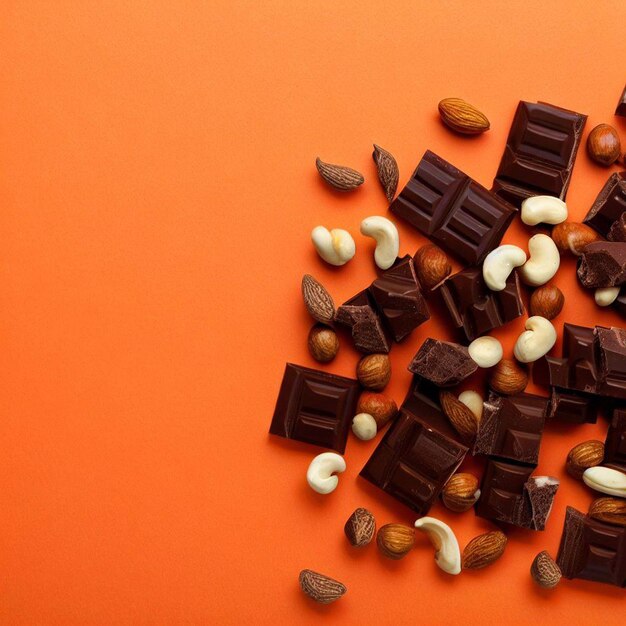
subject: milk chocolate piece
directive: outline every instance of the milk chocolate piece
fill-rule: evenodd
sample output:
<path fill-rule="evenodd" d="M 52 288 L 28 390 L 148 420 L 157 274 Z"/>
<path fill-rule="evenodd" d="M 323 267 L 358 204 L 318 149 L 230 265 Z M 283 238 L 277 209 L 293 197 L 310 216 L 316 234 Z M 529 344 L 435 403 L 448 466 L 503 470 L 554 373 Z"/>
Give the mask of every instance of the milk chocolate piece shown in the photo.
<path fill-rule="evenodd" d="M 518 207 L 528 197 L 538 195 L 547 195 L 565 198 L 586 119 L 585 115 L 543 103 L 533 103 L 521 101 L 518 106 L 492 190 L 507 201 Z"/>
<path fill-rule="evenodd" d="M 335 450 L 340 453 L 344 452 L 351 421 L 354 416 L 360 389 L 356 380 L 288 363 L 286 367 L 270 429 L 271 434 Z"/>
<path fill-rule="evenodd" d="M 615 111 L 615 115 L 620 116 L 626 117 L 626 86 L 625 86 Z"/>
<path fill-rule="evenodd" d="M 588 288 L 611 287 L 623 285 L 626 280 L 626 242 L 599 241 L 588 244 L 579 258 L 577 274 L 582 285 Z"/>
<path fill-rule="evenodd" d="M 583 220 L 584 223 L 593 228 L 603 237 L 613 241 L 621 241 L 624 239 L 615 238 L 615 234 L 619 232 L 619 227 L 611 234 L 614 224 L 619 221 L 626 210 L 626 172 L 614 173 L 610 176 L 595 200 L 591 208 Z"/>
<path fill-rule="evenodd" d="M 391 341 L 387 336 L 380 317 L 374 307 L 368 289 L 362 291 L 339 307 L 336 314 L 336 321 L 347 326 L 351 329 L 353 342 L 356 349 L 366 354 L 375 353 L 389 353 L 391 346 Z"/>
<path fill-rule="evenodd" d="M 567 507 L 562 537 L 557 558 L 557 563 L 564 577 L 571 579 L 575 578 L 606 583 L 622 587 L 626 587 L 626 527 L 612 525 L 590 518 L 572 507 Z"/>
<path fill-rule="evenodd" d="M 443 387 L 457 385 L 476 371 L 478 367 L 470 356 L 467 348 L 459 344 L 428 338 L 424 342 L 408 366 L 408 370 L 435 384 Z"/>
<path fill-rule="evenodd" d="M 416 416 L 406 411 L 400 411 L 399 415 L 388 430 L 363 469 L 360 475 L 421 515 L 425 515 L 437 498 L 443 487 L 462 462 L 467 450 L 464 446 L 429 427 Z"/>
<path fill-rule="evenodd" d="M 548 399 L 534 394 L 524 393 L 507 397 L 498 395 L 492 392 L 484 404 L 483 413 L 472 454 L 484 454 L 527 464 L 537 464 L 540 446 L 547 409 Z"/>
<path fill-rule="evenodd" d="M 626 473 L 626 408 L 615 408 L 613 411 L 610 425 L 608 429 L 605 444 L 605 452 L 603 464 Z"/>
<path fill-rule="evenodd" d="M 516 209 L 493 194 L 452 165 L 428 150 L 418 165 L 412 177 L 389 208 L 396 215 L 404 219 L 438 245 L 472 265 L 478 265 L 490 251 L 497 247 L 515 213 Z"/>
<path fill-rule="evenodd" d="M 552 419 L 574 424 L 593 423 L 597 422 L 598 402 L 594 397 L 589 396 L 576 392 L 576 393 L 554 387 L 552 387 L 548 409 L 547 419 L 552 420 Z"/>
<path fill-rule="evenodd" d="M 502 291 L 493 291 L 488 288 L 483 280 L 481 268 L 467 268 L 451 276 L 442 283 L 438 289 L 456 327 L 462 329 L 467 340 L 471 341 L 493 329 L 503 325 L 523 314 L 524 308 L 521 298 L 520 287 L 517 272 L 511 272 Z"/>
<path fill-rule="evenodd" d="M 597 366 L 600 373 L 596 392 L 603 396 L 620 399 L 626 399 L 626 330 L 619 328 L 606 328 L 597 326 L 595 330 L 595 348 L 597 356 Z"/>

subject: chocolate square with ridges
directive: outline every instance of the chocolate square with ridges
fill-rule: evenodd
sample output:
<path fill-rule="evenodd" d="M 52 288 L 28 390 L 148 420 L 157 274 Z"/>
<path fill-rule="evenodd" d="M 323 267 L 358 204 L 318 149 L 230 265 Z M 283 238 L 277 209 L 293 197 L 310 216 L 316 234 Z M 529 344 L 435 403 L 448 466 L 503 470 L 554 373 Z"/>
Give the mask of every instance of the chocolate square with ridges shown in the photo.
<path fill-rule="evenodd" d="M 620 399 L 626 399 L 626 330 L 619 328 L 606 328 L 597 326 L 594 331 L 595 337 L 595 346 L 597 367 L 599 371 L 597 390 L 598 394 Z"/>
<path fill-rule="evenodd" d="M 358 381 L 317 370 L 311 369 L 288 363 L 286 367 L 269 433 L 276 435 L 335 450 L 344 453 L 351 420 L 354 416 L 360 387 Z"/>
<path fill-rule="evenodd" d="M 615 239 L 615 237 L 609 237 L 614 224 L 621 219 L 624 212 L 626 212 L 626 172 L 614 173 L 610 176 L 598 195 L 589 211 L 582 222 L 595 229 L 603 238 Z"/>
<path fill-rule="evenodd" d="M 614 468 L 626 473 L 626 408 L 617 408 L 613 410 L 610 424 L 607 433 L 605 445 L 604 465 Z"/>
<path fill-rule="evenodd" d="M 579 393 L 574 393 L 554 387 L 552 387 L 550 398 L 547 418 L 574 424 L 593 423 L 597 422 L 598 402 L 596 398 Z"/>

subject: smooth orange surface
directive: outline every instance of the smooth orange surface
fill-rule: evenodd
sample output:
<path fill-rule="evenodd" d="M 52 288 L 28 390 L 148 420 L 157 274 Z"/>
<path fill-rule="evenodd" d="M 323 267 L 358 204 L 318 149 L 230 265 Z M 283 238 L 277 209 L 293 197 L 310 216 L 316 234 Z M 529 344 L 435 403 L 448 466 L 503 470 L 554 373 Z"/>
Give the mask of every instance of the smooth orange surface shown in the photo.
<path fill-rule="evenodd" d="M 489 187 L 498 164 L 517 100 L 543 100 L 589 114 L 587 131 L 600 121 L 615 124 L 626 142 L 626 121 L 612 115 L 624 82 L 626 4 L 622 1 L 490 2 L 260 2 L 147 0 L 67 1 L 5 1 L 0 9 L 0 446 L 0 623 L 5 624 L 603 624 L 624 624 L 624 589 L 567 580 L 551 594 L 534 588 L 527 571 L 534 556 L 542 548 L 556 554 L 566 504 L 587 508 L 593 494 L 562 471 L 567 450 L 584 438 L 604 438 L 606 424 L 547 427 L 538 471 L 563 479 L 546 532 L 512 531 L 505 556 L 493 568 L 452 578 L 439 572 L 425 536 L 411 555 L 399 563 L 383 559 L 373 546 L 358 552 L 343 537 L 343 522 L 357 505 L 371 508 L 380 523 L 415 521 L 412 513 L 356 476 L 377 443 L 348 440 L 347 469 L 336 492 L 324 498 L 309 490 L 303 476 L 316 449 L 266 435 L 286 360 L 314 366 L 304 346 L 310 322 L 300 299 L 300 276 L 311 271 L 341 302 L 373 279 L 372 242 L 357 234 L 362 217 L 388 211 L 371 159 L 373 141 L 395 153 L 405 183 L 425 149 L 429 147 Z M 464 97 L 489 115 L 493 129 L 477 139 L 460 139 L 440 125 L 435 104 L 448 95 Z M 333 270 L 317 259 L 308 237 L 316 224 L 347 228 L 356 234 L 358 256 L 343 269 Z M 568 299 L 562 322 L 621 324 L 618 316 L 598 309 L 576 283 L 573 261 L 567 260 L 557 278 Z M 426 336 L 449 337 L 445 319 L 436 316 L 393 351 L 392 395 L 401 402 L 410 380 L 405 365 Z M 581 149 L 567 201 L 574 219 L 583 217 L 609 172 L 591 164 Z M 298 571 L 308 567 L 334 576 L 348 584 L 348 595 L 330 608 L 313 605 L 297 588 Z M 317 178 L 315 156 L 361 169 L 367 183 L 353 195 L 334 194 Z M 454 526 L 462 545 L 491 525 L 469 513 L 456 516 L 437 504 L 431 512 Z M 344 339 L 339 357 L 325 369 L 351 376 L 358 356 Z M 401 223 L 401 253 L 413 253 L 425 239 Z M 524 321 L 497 332 L 509 353 Z M 523 244 L 529 234 L 518 222 L 504 240 Z"/>

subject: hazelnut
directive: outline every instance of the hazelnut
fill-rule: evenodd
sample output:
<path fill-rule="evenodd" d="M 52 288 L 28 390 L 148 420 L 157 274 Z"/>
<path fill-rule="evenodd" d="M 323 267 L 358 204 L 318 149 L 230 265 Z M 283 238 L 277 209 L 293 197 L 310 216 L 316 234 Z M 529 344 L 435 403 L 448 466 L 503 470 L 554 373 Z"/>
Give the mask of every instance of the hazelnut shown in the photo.
<path fill-rule="evenodd" d="M 615 162 L 619 157 L 621 152 L 621 145 L 619 136 L 615 128 L 607 124 L 600 124 L 591 130 L 587 138 L 587 150 L 590 157 L 594 162 L 604 166 L 609 166 Z"/>
<path fill-rule="evenodd" d="M 564 296 L 560 289 L 554 285 L 549 284 L 541 287 L 535 290 L 530 299 L 530 314 L 533 316 L 541 316 L 551 320 L 558 316 L 562 310 L 564 303 Z"/>
<path fill-rule="evenodd" d="M 415 539 L 415 529 L 402 524 L 388 524 L 381 527 L 378 531 L 376 539 L 378 547 L 382 554 L 387 557 L 396 560 L 403 558 L 413 548 Z"/>
<path fill-rule="evenodd" d="M 384 354 L 372 354 L 364 357 L 359 361 L 356 371 L 357 377 L 362 386 L 369 390 L 379 391 L 385 388 L 389 381 L 391 376 L 391 364 L 388 355 Z"/>
<path fill-rule="evenodd" d="M 494 368 L 489 379 L 489 385 L 493 391 L 505 395 L 513 395 L 523 392 L 528 383 L 528 372 L 517 361 L 510 359 L 502 359 Z"/>
<path fill-rule="evenodd" d="M 602 463 L 604 456 L 604 443 L 598 440 L 589 440 L 579 444 L 570 450 L 567 457 L 566 468 L 569 474 L 580 481 L 586 469 L 597 466 Z"/>
<path fill-rule="evenodd" d="M 398 410 L 396 402 L 391 398 L 381 393 L 377 393 L 368 391 L 364 391 L 359 398 L 357 405 L 357 413 L 366 413 L 372 415 L 376 423 L 379 430 L 387 424 L 396 414 Z"/>
<path fill-rule="evenodd" d="M 434 244 L 426 244 L 419 249 L 414 256 L 413 260 L 417 277 L 421 285 L 426 289 L 431 289 L 440 283 L 451 273 L 452 269 L 447 256 L 443 250 Z"/>
<path fill-rule="evenodd" d="M 602 239 L 598 233 L 590 227 L 585 224 L 572 222 L 564 222 L 555 226 L 552 231 L 551 235 L 557 247 L 561 253 L 571 252 L 577 256 L 581 255 L 586 245 Z"/>
<path fill-rule="evenodd" d="M 317 362 L 325 363 L 333 360 L 339 349 L 339 342 L 336 333 L 330 328 L 321 324 L 316 324 L 310 330 L 308 338 L 308 348 L 311 355 Z"/>
<path fill-rule="evenodd" d="M 446 484 L 442 492 L 442 499 L 445 506 L 455 512 L 464 512 L 470 509 L 477 501 L 480 496 L 479 483 L 477 478 L 471 474 L 467 473 L 457 473 L 452 476 Z"/>

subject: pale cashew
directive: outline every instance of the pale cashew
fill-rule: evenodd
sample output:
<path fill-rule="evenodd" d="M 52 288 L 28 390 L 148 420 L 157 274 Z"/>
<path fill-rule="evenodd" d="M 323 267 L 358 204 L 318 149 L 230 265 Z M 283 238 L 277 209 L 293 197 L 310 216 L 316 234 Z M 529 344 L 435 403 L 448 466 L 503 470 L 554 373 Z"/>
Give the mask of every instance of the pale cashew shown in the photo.
<path fill-rule="evenodd" d="M 359 413 L 353 418 L 352 425 L 352 431 L 357 438 L 364 441 L 368 441 L 374 438 L 377 433 L 377 424 L 373 416 L 367 413 Z"/>
<path fill-rule="evenodd" d="M 321 494 L 328 494 L 335 490 L 338 484 L 338 477 L 332 474 L 345 471 L 346 465 L 344 458 L 337 453 L 326 452 L 315 457 L 310 464 L 307 473 L 307 481 L 310 487 L 315 491 Z"/>
<path fill-rule="evenodd" d="M 525 283 L 532 286 L 539 286 L 548 282 L 557 273 L 560 263 L 560 254 L 552 238 L 543 234 L 538 234 L 530 238 L 528 243 L 529 253 L 529 260 L 520 268 L 520 276 Z"/>
<path fill-rule="evenodd" d="M 438 566 L 447 573 L 455 575 L 461 573 L 461 555 L 459 545 L 455 535 L 449 526 L 443 522 L 433 517 L 425 517 L 418 519 L 415 523 L 415 527 L 427 533 L 435 549 L 435 560 Z"/>
<path fill-rule="evenodd" d="M 363 235 L 374 238 L 376 242 L 376 247 L 374 256 L 376 264 L 379 268 L 385 270 L 392 266 L 398 256 L 399 248 L 399 235 L 395 224 L 385 217 L 377 216 L 372 216 L 365 219 L 361 222 L 360 230 Z"/>
<path fill-rule="evenodd" d="M 472 341 L 468 347 L 470 357 L 482 368 L 487 368 L 495 366 L 503 357 L 503 349 L 499 340 L 494 337 L 488 336 L 483 336 Z"/>
<path fill-rule="evenodd" d="M 594 294 L 594 298 L 597 305 L 603 307 L 609 306 L 616 300 L 619 295 L 620 291 L 620 287 L 607 287 L 605 288 L 597 288 Z"/>
<path fill-rule="evenodd" d="M 554 345 L 557 338 L 557 334 L 555 329 L 551 322 L 545 318 L 540 316 L 533 316 L 527 319 L 525 326 L 526 330 L 519 335 L 514 348 L 514 355 L 519 362 L 526 363 L 534 362 L 546 354 Z"/>
<path fill-rule="evenodd" d="M 597 491 L 610 495 L 626 498 L 626 474 L 617 470 L 601 466 L 595 466 L 584 471 L 582 478 L 586 485 Z"/>
<path fill-rule="evenodd" d="M 524 224 L 531 225 L 542 223 L 554 225 L 558 224 L 566 220 L 568 216 L 568 212 L 567 205 L 561 199 L 551 196 L 543 195 L 528 198 L 522 202 L 521 209 L 521 219 Z"/>
<path fill-rule="evenodd" d="M 485 259 L 483 265 L 483 277 L 486 284 L 492 291 L 502 291 L 506 286 L 506 281 L 514 267 L 518 267 L 524 264 L 527 258 L 525 253 L 521 248 L 508 244 L 500 246 L 489 253 Z"/>
<path fill-rule="evenodd" d="M 354 241 L 350 233 L 342 229 L 334 229 L 330 231 L 326 228 L 322 226 L 317 226 L 312 230 L 311 237 L 314 245 L 318 253 L 323 260 L 332 265 L 338 266 L 342 266 L 354 257 L 356 249 Z"/>
<path fill-rule="evenodd" d="M 476 417 L 479 422 L 481 420 L 483 411 L 483 398 L 478 392 L 471 390 L 466 390 L 459 394 L 458 400 L 468 407 Z"/>

